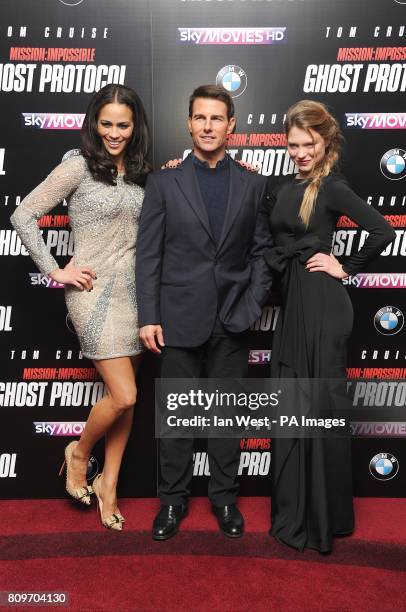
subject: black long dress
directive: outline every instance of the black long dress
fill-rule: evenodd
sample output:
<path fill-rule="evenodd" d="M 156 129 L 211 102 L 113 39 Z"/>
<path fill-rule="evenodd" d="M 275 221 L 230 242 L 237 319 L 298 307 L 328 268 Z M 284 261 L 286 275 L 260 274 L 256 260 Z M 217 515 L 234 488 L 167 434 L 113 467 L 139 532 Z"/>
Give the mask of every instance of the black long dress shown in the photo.
<path fill-rule="evenodd" d="M 304 265 L 308 258 L 316 252 L 330 253 L 336 222 L 341 215 L 347 216 L 370 233 L 362 248 L 343 262 L 343 269 L 349 274 L 356 274 L 394 238 L 394 232 L 382 216 L 354 193 L 341 175 L 331 174 L 322 181 L 313 215 L 307 229 L 298 216 L 301 202 L 308 182 L 287 176 L 273 189 L 269 188 L 270 212 L 270 226 L 275 246 L 266 255 L 267 264 L 281 274 L 282 296 L 282 308 L 275 332 L 272 351 L 272 376 L 278 378 L 344 379 L 346 374 L 346 345 L 352 329 L 353 317 L 352 305 L 346 290 L 340 281 L 323 272 L 307 272 Z M 272 449 L 272 525 L 270 533 L 281 541 L 301 551 L 306 547 L 325 552 L 331 552 L 333 536 L 351 534 L 354 526 L 352 494 L 350 438 L 331 438 L 325 439 L 274 439 Z"/>

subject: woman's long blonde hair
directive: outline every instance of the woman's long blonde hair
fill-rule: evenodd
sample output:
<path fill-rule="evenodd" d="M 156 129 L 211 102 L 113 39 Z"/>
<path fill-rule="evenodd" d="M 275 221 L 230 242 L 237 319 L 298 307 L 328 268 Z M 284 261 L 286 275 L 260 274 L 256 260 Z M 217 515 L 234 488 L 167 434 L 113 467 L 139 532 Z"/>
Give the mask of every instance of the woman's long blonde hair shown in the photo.
<path fill-rule="evenodd" d="M 337 120 L 332 116 L 324 104 L 310 100 L 301 100 L 290 107 L 287 112 L 285 122 L 285 129 L 287 137 L 291 128 L 296 127 L 304 130 L 308 132 L 311 129 L 318 133 L 326 142 L 326 154 L 319 164 L 314 167 L 310 176 L 310 181 L 305 191 L 299 212 L 299 216 L 307 228 L 315 207 L 316 201 L 321 184 L 323 178 L 329 175 L 333 169 L 337 166 L 341 151 L 342 134 Z"/>

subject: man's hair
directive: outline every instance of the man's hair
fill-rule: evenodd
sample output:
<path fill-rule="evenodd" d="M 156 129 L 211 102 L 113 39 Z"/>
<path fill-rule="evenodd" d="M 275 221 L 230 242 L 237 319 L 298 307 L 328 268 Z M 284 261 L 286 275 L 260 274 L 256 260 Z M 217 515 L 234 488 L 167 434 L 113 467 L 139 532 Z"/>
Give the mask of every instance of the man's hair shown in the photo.
<path fill-rule="evenodd" d="M 195 89 L 190 97 L 189 102 L 189 117 L 191 118 L 193 114 L 193 107 L 194 101 L 198 98 L 205 98 L 218 100 L 222 102 L 226 105 L 227 109 L 227 117 L 229 121 L 234 115 L 234 104 L 232 98 L 228 92 L 223 87 L 215 85 L 209 84 L 200 86 Z"/>

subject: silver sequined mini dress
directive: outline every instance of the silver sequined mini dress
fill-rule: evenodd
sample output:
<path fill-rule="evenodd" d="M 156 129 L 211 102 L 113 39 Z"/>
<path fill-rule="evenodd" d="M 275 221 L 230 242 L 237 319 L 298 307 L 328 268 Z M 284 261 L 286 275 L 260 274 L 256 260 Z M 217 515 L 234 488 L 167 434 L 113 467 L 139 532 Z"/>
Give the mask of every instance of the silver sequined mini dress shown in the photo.
<path fill-rule="evenodd" d="M 89 292 L 80 290 L 71 285 L 65 287 L 65 295 L 68 311 L 77 333 L 84 357 L 96 360 L 137 355 L 143 351 L 139 338 L 135 284 L 135 260 L 137 231 L 144 193 L 142 187 L 127 184 L 120 175 L 117 179 L 117 185 L 110 185 L 94 180 L 83 156 L 73 156 L 55 168 L 51 174 L 23 200 L 12 216 L 11 221 L 32 258 L 42 273 L 48 274 L 59 266 L 47 249 L 36 221 L 66 198 L 68 202 L 68 209 L 74 242 L 74 264 L 91 266 L 98 278 L 93 281 L 94 289 Z"/>

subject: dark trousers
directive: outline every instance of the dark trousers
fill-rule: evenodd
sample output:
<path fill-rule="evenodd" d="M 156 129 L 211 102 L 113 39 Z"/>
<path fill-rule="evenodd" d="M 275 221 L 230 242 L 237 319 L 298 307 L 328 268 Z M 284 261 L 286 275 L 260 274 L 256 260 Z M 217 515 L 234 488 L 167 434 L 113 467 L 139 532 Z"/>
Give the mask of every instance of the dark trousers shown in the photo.
<path fill-rule="evenodd" d="M 231 377 L 242 378 L 247 376 L 248 362 L 248 351 L 246 343 L 246 334 L 234 334 L 227 332 L 218 321 L 209 339 L 201 346 L 190 348 L 165 347 L 162 353 L 161 378 L 197 378 L 201 377 L 204 364 L 208 378 L 227 378 Z M 173 439 L 161 438 L 160 443 L 160 456 L 161 478 L 159 488 L 159 497 L 163 505 L 178 505 L 187 503 L 190 492 L 189 488 L 193 473 L 193 438 Z M 229 505 L 235 503 L 238 490 L 238 485 L 236 481 L 240 455 L 240 440 L 209 438 L 208 445 L 209 466 L 211 474 L 208 489 L 208 497 L 215 506 Z"/>

